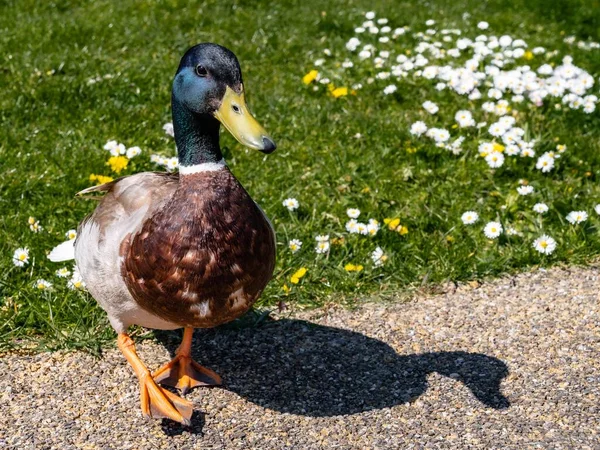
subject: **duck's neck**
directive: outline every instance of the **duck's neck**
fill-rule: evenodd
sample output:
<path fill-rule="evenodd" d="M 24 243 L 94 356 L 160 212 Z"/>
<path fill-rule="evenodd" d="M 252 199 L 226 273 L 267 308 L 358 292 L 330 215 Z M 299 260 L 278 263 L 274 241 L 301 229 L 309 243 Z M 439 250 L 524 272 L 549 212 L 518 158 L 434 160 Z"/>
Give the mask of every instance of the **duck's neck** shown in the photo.
<path fill-rule="evenodd" d="M 180 169 L 187 167 L 196 166 L 204 164 L 222 164 L 223 157 L 221 151 L 219 143 L 219 132 L 220 124 L 218 120 L 209 115 L 197 115 L 193 113 L 174 98 L 172 100 L 172 109 L 174 133 L 177 147 Z"/>

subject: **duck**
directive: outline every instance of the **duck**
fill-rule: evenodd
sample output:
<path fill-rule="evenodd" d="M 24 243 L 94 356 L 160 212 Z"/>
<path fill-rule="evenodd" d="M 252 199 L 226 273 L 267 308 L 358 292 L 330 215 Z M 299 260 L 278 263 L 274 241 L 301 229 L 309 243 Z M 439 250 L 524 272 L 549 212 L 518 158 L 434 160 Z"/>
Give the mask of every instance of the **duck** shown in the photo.
<path fill-rule="evenodd" d="M 276 144 L 250 112 L 245 101 L 245 90 L 239 61 L 231 50 L 214 43 L 201 43 L 187 50 L 181 59 L 173 81 L 171 98 L 173 125 L 179 165 L 179 173 L 159 172 L 141 172 L 83 190 L 77 195 L 100 197 L 99 205 L 79 225 L 76 240 L 62 243 L 50 252 L 49 259 L 56 262 L 74 259 L 88 291 L 106 312 L 110 323 L 117 334 L 117 345 L 139 380 L 141 412 L 148 418 L 167 418 L 185 425 L 190 424 L 194 404 L 162 386 L 174 387 L 184 394 L 193 387 L 222 385 L 222 379 L 217 373 L 193 360 L 191 354 L 194 328 L 211 328 L 232 321 L 247 312 L 259 297 L 272 277 L 276 258 L 275 232 L 269 219 L 232 173 L 224 160 L 219 141 L 221 124 L 244 146 L 268 154 L 276 150 Z M 133 325 L 162 330 L 183 329 L 183 337 L 173 359 L 152 373 L 136 353 L 135 344 L 127 330 Z"/>

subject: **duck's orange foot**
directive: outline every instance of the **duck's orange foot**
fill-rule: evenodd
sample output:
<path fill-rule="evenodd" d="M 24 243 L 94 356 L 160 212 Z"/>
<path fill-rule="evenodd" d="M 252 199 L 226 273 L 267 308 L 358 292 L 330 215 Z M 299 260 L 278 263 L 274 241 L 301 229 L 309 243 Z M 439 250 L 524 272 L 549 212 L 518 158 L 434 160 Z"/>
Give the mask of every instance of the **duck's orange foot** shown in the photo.
<path fill-rule="evenodd" d="M 214 386 L 223 384 L 220 376 L 210 369 L 204 367 L 193 360 L 190 356 L 179 354 L 174 358 L 154 373 L 153 377 L 156 382 L 179 389 L 184 394 L 189 390 L 195 387 L 202 386 Z"/>
<path fill-rule="evenodd" d="M 190 402 L 158 386 L 148 372 L 147 376 L 140 377 L 140 388 L 141 408 L 144 416 L 154 418 L 167 418 L 188 426 L 191 424 L 191 418 L 193 411 L 193 404 Z"/>

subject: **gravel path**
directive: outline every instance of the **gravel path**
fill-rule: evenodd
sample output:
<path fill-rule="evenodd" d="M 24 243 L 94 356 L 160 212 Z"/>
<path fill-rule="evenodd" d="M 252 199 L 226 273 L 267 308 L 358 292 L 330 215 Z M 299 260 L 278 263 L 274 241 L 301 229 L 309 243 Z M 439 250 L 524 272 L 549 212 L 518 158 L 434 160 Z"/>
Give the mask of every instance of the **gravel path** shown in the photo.
<path fill-rule="evenodd" d="M 196 331 L 194 347 L 197 360 L 224 376 L 226 388 L 196 389 L 186 396 L 197 404 L 192 427 L 186 428 L 165 420 L 144 420 L 139 410 L 138 382 L 116 349 L 108 349 L 100 360 L 84 353 L 61 353 L 6 357 L 0 361 L 0 448 L 35 449 L 149 449 L 226 448 L 293 449 L 505 448 L 600 449 L 600 271 L 596 268 L 536 271 L 476 287 L 466 285 L 442 294 L 403 304 L 368 304 L 353 312 L 336 308 L 293 315 L 253 329 Z M 152 369 L 167 361 L 178 343 L 176 333 L 165 333 L 159 342 L 143 342 L 137 351 Z"/>

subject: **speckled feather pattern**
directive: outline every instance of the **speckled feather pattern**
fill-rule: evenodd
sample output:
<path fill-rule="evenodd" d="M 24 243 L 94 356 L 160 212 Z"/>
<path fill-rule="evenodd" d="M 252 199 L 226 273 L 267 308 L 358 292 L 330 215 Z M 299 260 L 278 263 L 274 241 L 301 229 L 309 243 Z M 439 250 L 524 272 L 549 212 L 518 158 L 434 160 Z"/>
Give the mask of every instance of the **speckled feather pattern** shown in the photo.
<path fill-rule="evenodd" d="M 197 327 L 212 327 L 232 320 L 247 311 L 260 295 L 272 275 L 275 261 L 275 243 L 271 228 L 263 213 L 227 168 L 219 171 L 205 172 L 181 177 L 179 185 L 168 203 L 145 221 L 138 233 L 125 239 L 120 250 L 123 261 L 121 269 L 126 284 L 135 301 L 145 310 L 164 319 L 182 326 Z"/>

